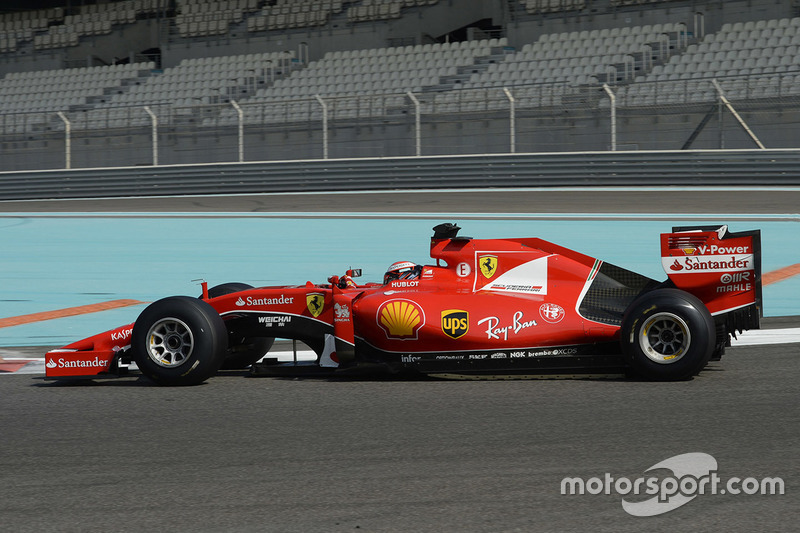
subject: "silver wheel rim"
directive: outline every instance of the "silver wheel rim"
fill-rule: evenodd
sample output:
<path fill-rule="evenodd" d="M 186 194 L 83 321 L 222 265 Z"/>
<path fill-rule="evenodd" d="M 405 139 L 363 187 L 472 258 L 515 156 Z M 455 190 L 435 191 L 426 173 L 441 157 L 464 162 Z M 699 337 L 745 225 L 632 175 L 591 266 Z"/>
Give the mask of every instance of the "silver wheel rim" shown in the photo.
<path fill-rule="evenodd" d="M 186 362 L 193 351 L 194 343 L 193 335 L 186 323 L 176 318 L 163 318 L 152 325 L 148 333 L 148 355 L 153 362 L 162 367 L 171 368 L 179 366 Z"/>
<path fill-rule="evenodd" d="M 640 331 L 639 342 L 641 348 L 646 357 L 659 364 L 671 364 L 680 360 L 686 353 L 691 343 L 691 337 L 689 327 L 681 317 L 671 313 L 657 313 L 646 320 Z"/>

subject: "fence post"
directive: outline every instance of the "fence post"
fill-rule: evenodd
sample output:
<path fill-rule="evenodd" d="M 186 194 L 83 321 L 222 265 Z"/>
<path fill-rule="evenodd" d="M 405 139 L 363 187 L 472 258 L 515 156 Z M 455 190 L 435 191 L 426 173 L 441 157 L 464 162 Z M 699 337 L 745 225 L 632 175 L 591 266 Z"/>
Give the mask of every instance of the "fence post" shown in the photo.
<path fill-rule="evenodd" d="M 322 108 L 323 114 L 322 120 L 323 134 L 323 158 L 327 160 L 329 155 L 328 144 L 328 108 L 326 102 L 321 98 L 319 94 L 315 94 L 315 98 L 320 104 Z"/>
<path fill-rule="evenodd" d="M 239 162 L 244 162 L 244 141 L 243 118 L 243 111 L 240 106 L 235 100 L 231 99 L 231 103 L 234 108 L 237 112 L 238 116 L 238 152 Z"/>
<path fill-rule="evenodd" d="M 505 94 L 509 101 L 510 107 L 510 153 L 515 153 L 516 136 L 515 135 L 515 99 L 511 92 L 508 88 L 504 87 L 503 90 Z"/>
<path fill-rule="evenodd" d="M 694 15 L 694 33 L 693 37 L 696 39 L 702 39 L 705 35 L 705 23 L 704 14 L 701 12 L 696 12 Z"/>
<path fill-rule="evenodd" d="M 151 110 L 149 106 L 144 106 L 144 110 L 147 112 L 151 119 L 152 125 L 152 140 L 153 162 L 153 166 L 158 166 L 158 121 L 157 117 Z"/>
<path fill-rule="evenodd" d="M 415 154 L 418 158 L 421 154 L 421 139 L 420 122 L 421 124 L 420 115 L 420 102 L 411 91 L 407 91 L 407 95 L 411 100 L 415 107 Z"/>
<path fill-rule="evenodd" d="M 603 86 L 604 91 L 606 92 L 610 99 L 611 125 L 611 151 L 616 151 L 617 140 L 616 121 L 616 99 L 615 95 L 611 90 L 607 83 L 604 83 Z"/>
<path fill-rule="evenodd" d="M 765 149 L 765 147 L 732 105 L 726 97 L 717 79 L 711 79 L 712 83 L 717 91 L 720 101 L 731 113 L 740 125 L 760 149 Z"/>
<path fill-rule="evenodd" d="M 64 122 L 65 126 L 65 168 L 70 170 L 71 166 L 71 124 L 63 112 L 60 111 L 56 113 L 63 122 Z"/>

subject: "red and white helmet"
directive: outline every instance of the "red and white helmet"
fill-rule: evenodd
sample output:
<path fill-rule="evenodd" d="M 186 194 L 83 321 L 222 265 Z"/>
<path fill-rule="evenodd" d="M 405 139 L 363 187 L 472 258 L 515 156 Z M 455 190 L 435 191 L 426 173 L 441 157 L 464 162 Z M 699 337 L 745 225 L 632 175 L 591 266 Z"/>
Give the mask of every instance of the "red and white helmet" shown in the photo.
<path fill-rule="evenodd" d="M 384 285 L 394 280 L 401 279 L 414 279 L 418 278 L 421 271 L 421 266 L 409 261 L 399 261 L 392 264 L 387 270 L 384 276 Z"/>

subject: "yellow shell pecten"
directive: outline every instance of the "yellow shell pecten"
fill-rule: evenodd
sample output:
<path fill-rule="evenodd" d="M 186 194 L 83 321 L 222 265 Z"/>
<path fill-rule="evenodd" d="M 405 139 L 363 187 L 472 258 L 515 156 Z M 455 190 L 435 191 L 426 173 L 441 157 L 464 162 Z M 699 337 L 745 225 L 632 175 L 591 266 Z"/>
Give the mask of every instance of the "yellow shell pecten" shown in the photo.
<path fill-rule="evenodd" d="M 411 303 L 406 301 L 395 301 L 387 304 L 381 312 L 381 322 L 388 330 L 390 335 L 394 336 L 405 337 L 413 336 L 415 329 L 421 322 L 421 315 L 419 309 Z"/>

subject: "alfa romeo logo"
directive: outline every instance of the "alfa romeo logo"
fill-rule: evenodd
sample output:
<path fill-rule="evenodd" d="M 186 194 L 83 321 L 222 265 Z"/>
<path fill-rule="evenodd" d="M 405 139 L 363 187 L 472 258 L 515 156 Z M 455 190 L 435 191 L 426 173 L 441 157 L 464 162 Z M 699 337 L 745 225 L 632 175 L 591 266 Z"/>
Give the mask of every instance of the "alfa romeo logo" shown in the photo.
<path fill-rule="evenodd" d="M 539 311 L 540 315 L 545 322 L 553 323 L 557 323 L 561 321 L 565 316 L 565 310 L 559 305 L 551 303 L 545 303 L 540 306 Z"/>

